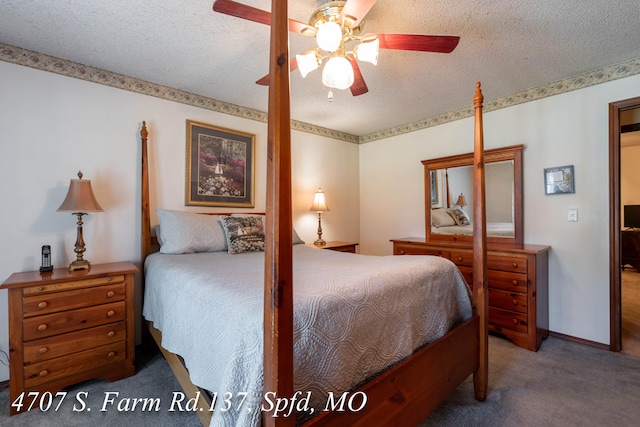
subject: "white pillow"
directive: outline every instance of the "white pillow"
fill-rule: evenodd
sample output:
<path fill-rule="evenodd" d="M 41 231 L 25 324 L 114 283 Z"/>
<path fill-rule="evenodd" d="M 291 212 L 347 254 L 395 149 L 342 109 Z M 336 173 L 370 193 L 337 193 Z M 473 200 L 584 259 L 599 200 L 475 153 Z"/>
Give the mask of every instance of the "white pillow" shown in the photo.
<path fill-rule="evenodd" d="M 263 229 L 266 233 L 266 228 L 265 215 L 263 214 L 250 214 L 234 213 L 230 215 L 233 217 L 261 216 L 263 223 Z M 293 245 L 300 244 L 305 244 L 305 243 L 299 236 L 295 229 L 296 228 L 292 228 L 292 243 Z"/>
<path fill-rule="evenodd" d="M 432 209 L 431 214 L 431 221 L 433 225 L 437 227 L 452 226 L 456 224 L 453 217 L 444 209 Z"/>
<path fill-rule="evenodd" d="M 227 243 L 223 227 L 222 226 L 219 215 L 210 215 L 168 210 L 156 209 L 160 224 L 160 237 L 159 241 L 162 242 L 160 250 L 161 253 L 174 254 L 223 251 L 227 250 Z"/>

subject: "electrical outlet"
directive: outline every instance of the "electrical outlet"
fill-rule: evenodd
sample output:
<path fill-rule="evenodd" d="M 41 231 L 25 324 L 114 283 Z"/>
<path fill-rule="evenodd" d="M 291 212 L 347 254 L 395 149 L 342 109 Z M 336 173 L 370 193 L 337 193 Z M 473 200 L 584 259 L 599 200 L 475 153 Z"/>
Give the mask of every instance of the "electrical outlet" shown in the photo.
<path fill-rule="evenodd" d="M 577 222 L 578 220 L 578 209 L 573 208 L 568 210 L 568 221 L 571 222 Z"/>

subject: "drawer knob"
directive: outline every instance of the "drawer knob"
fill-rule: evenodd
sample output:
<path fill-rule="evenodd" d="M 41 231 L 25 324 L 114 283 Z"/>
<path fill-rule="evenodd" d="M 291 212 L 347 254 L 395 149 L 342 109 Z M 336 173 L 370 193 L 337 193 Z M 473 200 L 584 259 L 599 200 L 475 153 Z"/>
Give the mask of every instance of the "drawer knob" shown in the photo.
<path fill-rule="evenodd" d="M 115 292 L 114 291 L 111 291 L 107 292 L 106 296 L 109 298 L 113 297 L 115 294 Z"/>
<path fill-rule="evenodd" d="M 514 299 L 513 301 L 512 299 L 513 305 L 518 305 L 518 301 Z"/>
<path fill-rule="evenodd" d="M 38 308 L 43 309 L 47 307 L 48 305 L 49 304 L 45 301 L 43 301 L 38 304 Z"/>
<path fill-rule="evenodd" d="M 109 352 L 107 356 L 110 358 L 114 357 L 116 353 L 114 351 L 110 351 L 112 352 Z"/>
<path fill-rule="evenodd" d="M 115 331 L 109 331 L 107 334 L 108 337 L 110 338 L 114 336 L 115 336 Z"/>
<path fill-rule="evenodd" d="M 518 320 L 514 318 L 513 321 L 514 325 L 517 325 L 518 324 Z"/>
<path fill-rule="evenodd" d="M 107 312 L 107 317 L 111 317 L 115 315 L 115 311 L 113 310 L 111 310 Z"/>
<path fill-rule="evenodd" d="M 513 285 L 516 286 L 518 285 L 518 281 L 514 279 L 512 282 Z"/>
<path fill-rule="evenodd" d="M 45 287 L 42 287 L 42 286 L 38 288 L 38 291 L 44 291 L 45 289 Z"/>
<path fill-rule="evenodd" d="M 518 266 L 519 265 L 515 262 L 513 262 L 512 266 L 514 267 L 512 268 L 517 268 Z"/>
<path fill-rule="evenodd" d="M 43 354 L 47 352 L 48 352 L 48 347 L 41 347 L 38 351 L 39 354 Z"/>
<path fill-rule="evenodd" d="M 39 375 L 40 377 L 44 377 L 44 376 L 48 375 L 49 372 L 46 369 L 41 371 L 40 370 Z"/>
<path fill-rule="evenodd" d="M 405 255 L 405 251 L 403 250 L 401 250 L 400 253 L 400 255 Z"/>
<path fill-rule="evenodd" d="M 37 329 L 40 331 L 43 331 L 47 329 L 48 328 L 47 324 L 40 324 Z"/>
<path fill-rule="evenodd" d="M 460 262 L 464 261 L 463 260 L 463 259 L 460 255 L 458 258 L 459 263 Z"/>
<path fill-rule="evenodd" d="M 112 280 L 112 278 L 111 277 L 107 277 L 106 281 L 109 282 L 113 281 Z"/>

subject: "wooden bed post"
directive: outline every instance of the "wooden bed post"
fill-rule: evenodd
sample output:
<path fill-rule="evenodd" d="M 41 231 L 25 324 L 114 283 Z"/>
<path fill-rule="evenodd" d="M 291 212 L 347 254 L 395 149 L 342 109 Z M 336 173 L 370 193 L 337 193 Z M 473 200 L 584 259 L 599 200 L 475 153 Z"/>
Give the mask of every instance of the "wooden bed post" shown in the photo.
<path fill-rule="evenodd" d="M 151 248 L 150 219 L 149 196 L 148 160 L 147 153 L 147 143 L 148 133 L 145 120 L 143 121 L 140 133 L 142 142 L 141 151 L 142 176 L 141 183 L 141 216 L 141 261 L 143 265 L 147 256 L 151 253 Z"/>
<path fill-rule="evenodd" d="M 475 117 L 474 142 L 474 164 L 473 237 L 473 296 L 474 308 L 480 319 L 479 367 L 474 373 L 474 388 L 475 398 L 480 401 L 485 401 L 487 393 L 488 381 L 488 307 L 486 232 L 485 186 L 483 132 L 482 118 L 483 98 L 480 82 L 477 81 L 474 99 Z"/>
<path fill-rule="evenodd" d="M 289 64 L 288 9 L 287 0 L 273 0 L 272 5 L 271 21 L 270 76 L 268 113 L 267 192 L 265 259 L 264 318 L 264 379 L 263 394 L 274 393 L 276 398 L 287 398 L 293 395 L 293 314 L 292 249 L 291 176 L 291 154 Z M 262 426 L 291 426 L 295 424 L 295 417 L 273 417 L 271 412 L 262 411 Z"/>

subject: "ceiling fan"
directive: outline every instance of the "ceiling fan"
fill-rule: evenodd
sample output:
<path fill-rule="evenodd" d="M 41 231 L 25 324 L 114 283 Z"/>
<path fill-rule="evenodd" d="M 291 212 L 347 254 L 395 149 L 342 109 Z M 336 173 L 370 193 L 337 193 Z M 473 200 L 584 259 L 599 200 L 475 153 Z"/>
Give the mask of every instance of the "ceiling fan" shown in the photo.
<path fill-rule="evenodd" d="M 347 1 L 328 1 L 313 12 L 307 24 L 289 18 L 289 31 L 316 38 L 318 46 L 301 54 L 290 60 L 290 72 L 299 69 L 304 79 L 309 72 L 318 68 L 324 63 L 322 79 L 324 85 L 329 87 L 329 100 L 333 98 L 332 88 L 339 89 L 350 89 L 353 96 L 365 94 L 368 90 L 357 61 L 365 61 L 377 65 L 379 49 L 410 50 L 414 51 L 448 53 L 453 52 L 459 41 L 459 36 L 441 35 L 362 33 L 364 19 L 377 0 L 349 0 Z M 268 25 L 272 22 L 269 12 L 230 0 L 214 0 L 213 11 Z M 269 85 L 269 74 L 255 82 L 261 85 Z M 347 44 L 356 43 L 352 50 L 347 50 Z"/>

